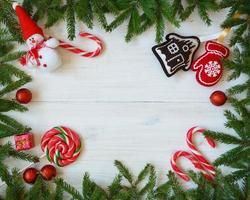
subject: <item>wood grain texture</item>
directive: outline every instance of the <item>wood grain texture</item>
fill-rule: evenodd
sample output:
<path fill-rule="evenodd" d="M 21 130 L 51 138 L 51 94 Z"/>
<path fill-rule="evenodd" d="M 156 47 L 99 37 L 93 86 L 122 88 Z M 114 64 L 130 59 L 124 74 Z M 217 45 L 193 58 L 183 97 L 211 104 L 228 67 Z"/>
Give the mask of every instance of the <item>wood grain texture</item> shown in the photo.
<path fill-rule="evenodd" d="M 195 72 L 180 72 L 171 78 L 165 76 L 160 65 L 151 51 L 151 47 L 155 44 L 154 39 L 154 30 L 151 29 L 128 44 L 124 42 L 125 25 L 119 28 L 112 33 L 106 33 L 97 27 L 90 31 L 79 25 L 79 31 L 87 31 L 101 37 L 105 44 L 105 51 L 99 58 L 83 58 L 60 49 L 64 65 L 56 72 L 49 74 L 43 74 L 33 71 L 29 71 L 35 80 L 26 87 L 32 89 L 34 95 L 33 102 L 27 106 L 31 109 L 26 114 L 11 113 L 22 122 L 30 125 L 33 129 L 36 141 L 36 147 L 31 151 L 38 155 L 42 154 L 39 143 L 42 135 L 45 131 L 56 125 L 63 125 L 68 126 L 78 132 L 84 144 L 84 149 L 78 160 L 71 165 L 59 169 L 61 176 L 80 190 L 83 171 L 88 171 L 93 179 L 104 186 L 111 182 L 116 173 L 113 163 L 114 159 L 119 159 L 129 166 L 135 174 L 148 162 L 154 164 L 162 181 L 166 180 L 165 175 L 170 168 L 170 156 L 177 150 L 186 150 L 185 137 L 187 130 L 193 126 L 197 125 L 214 130 L 224 130 L 224 122 L 223 111 L 228 105 L 218 108 L 211 105 L 208 98 L 211 92 L 218 89 L 224 90 L 234 83 L 225 82 L 226 76 L 216 86 L 209 88 L 201 87 L 195 80 Z M 200 36 L 207 35 L 220 31 L 220 25 L 227 12 L 210 14 L 215 20 L 213 26 L 209 27 L 203 24 L 196 13 L 182 25 L 180 29 L 174 29 L 170 24 L 167 32 L 175 32 L 179 34 Z M 202 137 L 198 137 L 197 141 L 205 155 L 212 160 L 231 146 L 220 145 L 212 150 L 204 141 Z M 60 23 L 47 31 L 47 35 L 51 35 L 66 40 L 66 33 L 64 23 Z M 79 47 L 90 49 L 95 47 L 91 42 L 77 38 L 73 43 Z M 12 160 L 8 160 L 9 165 L 22 167 L 28 163 Z M 191 166 L 189 162 L 183 161 L 183 166 Z M 40 167 L 48 162 L 43 159 Z"/>

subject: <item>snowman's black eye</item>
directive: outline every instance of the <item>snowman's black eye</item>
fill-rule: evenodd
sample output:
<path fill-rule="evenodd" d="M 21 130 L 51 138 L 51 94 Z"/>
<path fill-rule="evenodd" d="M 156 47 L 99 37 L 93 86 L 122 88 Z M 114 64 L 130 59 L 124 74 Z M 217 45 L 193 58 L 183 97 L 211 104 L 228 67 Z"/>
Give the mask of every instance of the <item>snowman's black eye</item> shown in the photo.
<path fill-rule="evenodd" d="M 47 64 L 43 64 L 44 67 L 47 67 Z"/>
<path fill-rule="evenodd" d="M 42 56 L 40 54 L 39 58 L 42 59 Z"/>

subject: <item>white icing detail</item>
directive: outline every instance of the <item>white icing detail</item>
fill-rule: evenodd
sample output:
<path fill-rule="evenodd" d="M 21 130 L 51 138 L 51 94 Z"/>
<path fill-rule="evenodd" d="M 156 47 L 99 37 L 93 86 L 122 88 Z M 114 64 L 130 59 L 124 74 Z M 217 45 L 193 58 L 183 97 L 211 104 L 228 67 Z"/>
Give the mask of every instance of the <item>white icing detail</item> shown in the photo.
<path fill-rule="evenodd" d="M 176 43 L 172 43 L 168 45 L 167 48 L 171 54 L 174 54 L 178 52 L 179 50 L 179 48 L 177 44 Z"/>
<path fill-rule="evenodd" d="M 220 74 L 221 70 L 221 68 L 220 64 L 216 61 L 210 61 L 205 65 L 204 69 L 205 73 L 210 77 L 216 77 Z"/>
<path fill-rule="evenodd" d="M 182 48 L 184 52 L 187 52 L 189 49 L 188 45 L 184 45 Z"/>
<path fill-rule="evenodd" d="M 199 46 L 199 42 L 198 39 L 194 38 L 185 38 L 186 41 L 187 39 L 187 43 L 191 43 L 192 45 L 191 49 L 192 53 L 190 53 L 189 58 L 186 60 L 190 61 L 192 60 L 193 52 L 194 54 L 194 49 L 195 49 Z M 176 35 L 169 35 L 169 39 L 176 38 L 180 40 L 183 40 L 183 38 L 181 38 Z M 187 70 L 189 69 L 191 64 L 190 65 L 186 65 L 185 68 Z"/>
<path fill-rule="evenodd" d="M 220 76 L 221 77 L 218 77 L 215 81 L 208 83 L 203 81 L 201 77 L 201 72 L 203 71 L 200 71 L 198 75 L 199 79 L 200 82 L 204 84 L 202 85 L 208 86 L 212 86 L 218 82 L 221 78 L 222 76 L 222 72 Z"/>

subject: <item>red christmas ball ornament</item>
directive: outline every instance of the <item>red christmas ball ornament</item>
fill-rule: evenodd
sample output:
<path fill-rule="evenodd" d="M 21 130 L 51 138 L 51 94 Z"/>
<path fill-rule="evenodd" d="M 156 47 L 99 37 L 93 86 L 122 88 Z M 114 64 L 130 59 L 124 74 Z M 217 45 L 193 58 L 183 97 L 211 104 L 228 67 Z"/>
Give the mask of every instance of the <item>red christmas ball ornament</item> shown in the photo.
<path fill-rule="evenodd" d="M 19 89 L 16 93 L 16 99 L 19 103 L 26 104 L 30 102 L 32 98 L 32 94 L 31 91 L 25 88 L 21 88 L 23 89 Z"/>
<path fill-rule="evenodd" d="M 220 106 L 224 105 L 227 100 L 227 97 L 224 92 L 220 91 L 216 91 L 212 93 L 210 97 L 210 100 L 212 104 L 216 106 Z"/>
<path fill-rule="evenodd" d="M 56 168 L 52 165 L 46 165 L 41 169 L 40 173 L 44 180 L 52 180 L 55 176 L 56 178 L 57 173 Z"/>
<path fill-rule="evenodd" d="M 26 183 L 31 184 L 35 183 L 36 180 L 39 172 L 38 171 L 37 169 L 33 168 L 27 168 L 23 173 L 23 179 Z"/>

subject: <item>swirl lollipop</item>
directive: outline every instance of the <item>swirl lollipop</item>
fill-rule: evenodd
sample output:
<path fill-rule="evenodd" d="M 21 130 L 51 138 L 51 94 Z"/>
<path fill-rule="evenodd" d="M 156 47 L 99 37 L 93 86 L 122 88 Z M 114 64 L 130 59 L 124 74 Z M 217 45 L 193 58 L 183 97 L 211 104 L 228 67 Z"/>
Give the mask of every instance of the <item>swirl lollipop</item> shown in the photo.
<path fill-rule="evenodd" d="M 53 128 L 45 133 L 42 138 L 41 143 L 41 147 L 42 149 L 45 153 L 47 158 L 50 162 L 54 162 L 57 165 L 61 167 L 65 166 L 75 161 L 79 155 L 80 153 L 81 147 L 81 143 L 78 135 L 72 130 L 66 127 L 60 126 Z"/>

